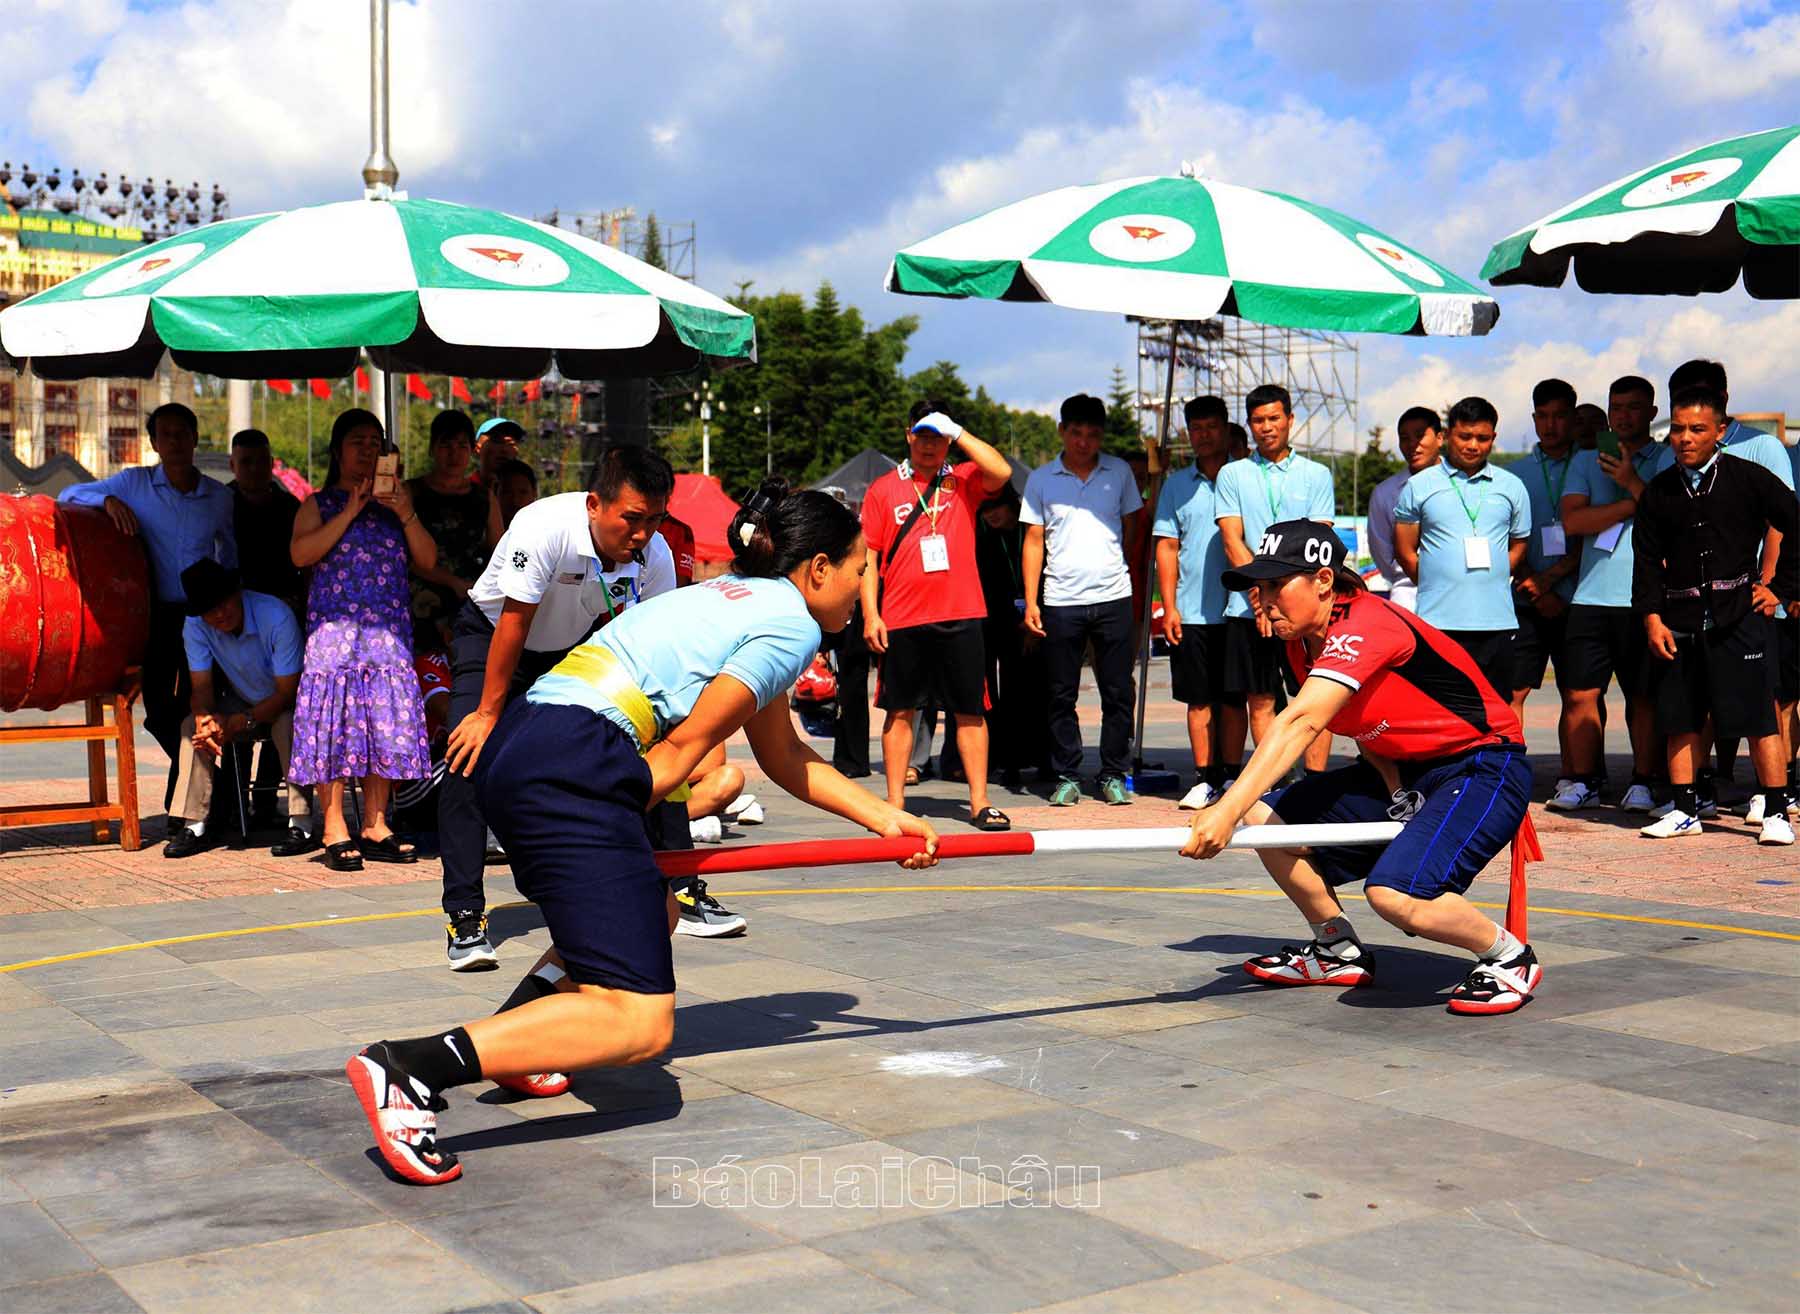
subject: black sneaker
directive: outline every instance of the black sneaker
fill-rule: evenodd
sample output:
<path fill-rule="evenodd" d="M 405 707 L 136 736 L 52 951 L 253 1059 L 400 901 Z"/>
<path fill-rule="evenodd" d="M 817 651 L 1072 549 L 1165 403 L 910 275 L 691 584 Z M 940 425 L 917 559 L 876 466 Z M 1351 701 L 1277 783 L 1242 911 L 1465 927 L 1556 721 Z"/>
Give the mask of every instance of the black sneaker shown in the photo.
<path fill-rule="evenodd" d="M 710 938 L 733 936 L 744 933 L 747 923 L 745 918 L 726 909 L 708 893 L 705 882 L 697 876 L 674 889 L 679 915 L 676 934 Z"/>
<path fill-rule="evenodd" d="M 389 1167 L 404 1180 L 429 1185 L 451 1181 L 460 1176 L 462 1169 L 454 1154 L 437 1146 L 437 1113 L 447 1107 L 443 1098 L 396 1065 L 385 1042 L 377 1042 L 349 1059 L 345 1072 L 370 1124 L 378 1151 Z"/>
<path fill-rule="evenodd" d="M 460 972 L 494 970 L 498 968 L 498 957 L 486 934 L 487 920 L 480 912 L 461 912 L 453 915 L 447 926 L 447 959 L 452 970 Z"/>
<path fill-rule="evenodd" d="M 1365 946 L 1353 948 L 1354 957 L 1341 957 L 1321 952 L 1320 943 L 1314 941 L 1303 947 L 1285 946 L 1280 952 L 1251 958 L 1242 965 L 1246 973 L 1271 984 L 1296 986 L 1309 985 L 1351 987 L 1367 985 L 1373 983 L 1375 968 L 1374 954 Z"/>
<path fill-rule="evenodd" d="M 1447 1004 L 1448 1012 L 1469 1015 L 1489 1015 L 1509 1013 L 1523 1007 L 1542 980 L 1543 971 L 1530 945 L 1526 945 L 1519 953 L 1501 963 L 1478 961 L 1463 982 L 1452 991 Z"/>
<path fill-rule="evenodd" d="M 171 859 L 178 859 L 190 857 L 218 846 L 220 842 L 212 833 L 197 833 L 190 827 L 183 827 L 168 840 L 163 851 L 163 857 Z"/>

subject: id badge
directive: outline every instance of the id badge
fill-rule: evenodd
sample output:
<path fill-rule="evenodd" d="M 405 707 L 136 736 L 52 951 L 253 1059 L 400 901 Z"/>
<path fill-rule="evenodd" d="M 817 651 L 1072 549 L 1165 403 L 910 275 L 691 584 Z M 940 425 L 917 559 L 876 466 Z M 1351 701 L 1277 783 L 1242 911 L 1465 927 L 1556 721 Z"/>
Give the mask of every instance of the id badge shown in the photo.
<path fill-rule="evenodd" d="M 1484 537 L 1471 537 L 1463 538 L 1465 558 L 1465 568 L 1470 569 L 1491 569 L 1491 545 L 1489 540 Z"/>
<path fill-rule="evenodd" d="M 947 572 L 950 567 L 946 539 L 943 535 L 931 534 L 923 537 L 920 541 L 922 568 L 925 573 L 936 573 Z"/>
<path fill-rule="evenodd" d="M 1607 553 L 1613 552 L 1617 547 L 1622 537 L 1625 526 L 1628 522 L 1621 521 L 1595 536 L 1593 541 L 1596 548 Z"/>
<path fill-rule="evenodd" d="M 1541 528 L 1541 548 L 1546 557 L 1557 557 L 1567 554 L 1566 541 L 1564 529 L 1560 524 L 1547 524 Z"/>

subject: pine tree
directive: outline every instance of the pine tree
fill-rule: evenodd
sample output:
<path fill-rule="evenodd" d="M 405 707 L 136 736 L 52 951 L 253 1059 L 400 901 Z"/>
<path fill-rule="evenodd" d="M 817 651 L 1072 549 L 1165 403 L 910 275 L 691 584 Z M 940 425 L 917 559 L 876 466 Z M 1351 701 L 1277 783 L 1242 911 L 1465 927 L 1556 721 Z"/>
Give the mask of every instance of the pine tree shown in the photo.
<path fill-rule="evenodd" d="M 667 266 L 660 226 L 653 211 L 647 217 L 645 224 L 641 257 L 645 262 L 658 269 L 666 270 Z"/>
<path fill-rule="evenodd" d="M 1112 371 L 1107 400 L 1106 449 L 1116 455 L 1128 456 L 1142 452 L 1142 432 L 1139 419 L 1135 390 L 1131 387 L 1123 369 L 1115 364 Z"/>

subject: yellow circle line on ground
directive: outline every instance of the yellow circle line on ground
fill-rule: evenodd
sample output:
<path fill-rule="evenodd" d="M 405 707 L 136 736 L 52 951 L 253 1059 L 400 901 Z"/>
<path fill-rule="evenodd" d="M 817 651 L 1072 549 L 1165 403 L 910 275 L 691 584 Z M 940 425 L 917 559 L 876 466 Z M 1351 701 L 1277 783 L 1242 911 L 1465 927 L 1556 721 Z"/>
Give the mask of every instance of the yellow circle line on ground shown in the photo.
<path fill-rule="evenodd" d="M 716 891 L 725 897 L 735 899 L 768 896 L 808 896 L 842 894 L 972 893 L 976 892 L 1170 894 L 1258 898 L 1283 898 L 1279 890 L 1252 890 L 1218 887 L 1162 887 L 1073 884 L 989 885 L 959 884 L 955 885 L 886 885 Z M 0 974 L 153 948 L 270 933 L 420 917 L 442 916 L 440 909 L 428 908 L 320 919 L 152 939 L 0 965 Z M 1708 931 L 1800 943 L 1800 933 L 1731 926 L 1689 920 L 1528 905 L 1529 913 Z M 532 906 L 527 900 L 495 905 L 494 911 Z M 1503 903 L 1471 901 L 1476 908 L 1504 909 Z M 1359 900 L 1362 896 L 1340 891 L 1340 896 Z"/>

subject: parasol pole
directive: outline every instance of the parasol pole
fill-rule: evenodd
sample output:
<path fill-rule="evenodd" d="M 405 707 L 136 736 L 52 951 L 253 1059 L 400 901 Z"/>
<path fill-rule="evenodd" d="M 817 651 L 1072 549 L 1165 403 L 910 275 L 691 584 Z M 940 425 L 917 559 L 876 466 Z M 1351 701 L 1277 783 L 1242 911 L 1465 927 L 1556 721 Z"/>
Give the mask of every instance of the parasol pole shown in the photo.
<path fill-rule="evenodd" d="M 1133 740 L 1133 792 L 1143 792 L 1145 773 L 1143 749 L 1147 704 L 1148 670 L 1151 652 L 1151 589 L 1155 579 L 1154 526 L 1156 505 L 1165 480 L 1169 453 L 1169 435 L 1180 320 L 1171 320 L 1169 331 L 1169 356 L 1156 445 L 1149 453 L 1150 477 L 1146 501 L 1148 511 L 1144 541 L 1140 546 L 1141 558 L 1145 563 L 1142 575 L 1144 582 L 1143 613 L 1138 625 L 1137 693 Z"/>
<path fill-rule="evenodd" d="M 389 82 L 389 0 L 370 0 L 371 73 L 370 128 L 370 153 L 362 168 L 366 199 L 391 200 L 398 178 L 398 168 L 390 153 Z M 395 401 L 391 371 L 383 370 L 379 372 L 382 416 L 390 448 L 395 444 Z"/>

